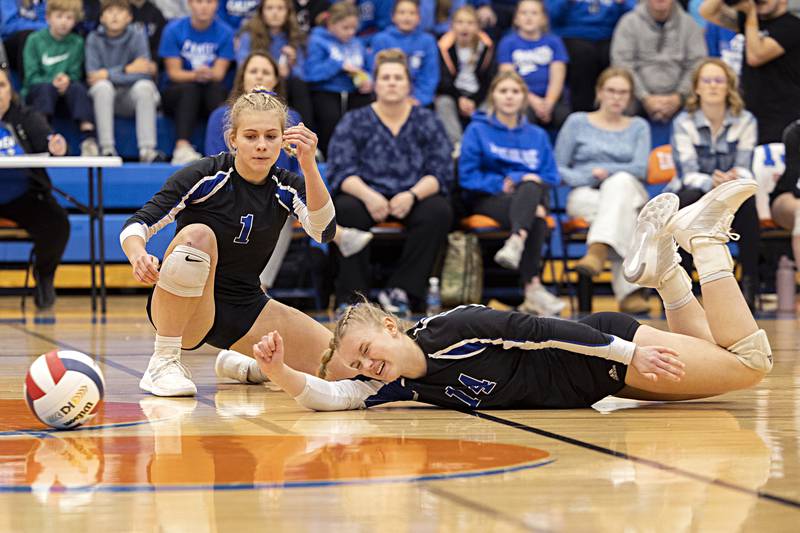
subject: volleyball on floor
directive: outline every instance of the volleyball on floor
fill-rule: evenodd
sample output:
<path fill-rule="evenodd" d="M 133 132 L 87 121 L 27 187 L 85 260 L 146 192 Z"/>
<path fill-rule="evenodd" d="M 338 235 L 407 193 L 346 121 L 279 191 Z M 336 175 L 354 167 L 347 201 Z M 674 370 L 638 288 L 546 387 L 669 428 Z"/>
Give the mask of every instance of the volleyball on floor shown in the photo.
<path fill-rule="evenodd" d="M 68 350 L 54 351 L 39 356 L 31 365 L 24 382 L 24 395 L 29 408 L 38 419 L 45 424 L 58 429 L 68 429 L 77 427 L 91 420 L 96 415 L 103 400 L 105 384 L 103 376 L 99 368 L 89 356 L 80 352 Z"/>

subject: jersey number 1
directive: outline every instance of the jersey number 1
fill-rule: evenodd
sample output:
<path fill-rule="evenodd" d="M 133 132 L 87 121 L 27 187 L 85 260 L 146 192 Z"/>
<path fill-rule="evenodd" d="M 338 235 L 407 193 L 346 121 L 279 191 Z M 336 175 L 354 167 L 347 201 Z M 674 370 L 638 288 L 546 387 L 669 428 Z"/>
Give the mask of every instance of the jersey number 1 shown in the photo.
<path fill-rule="evenodd" d="M 240 233 L 234 240 L 234 243 L 239 244 L 246 244 L 249 242 L 249 238 L 252 228 L 253 218 L 253 214 L 247 214 L 247 215 L 240 217 L 240 219 L 242 226 Z"/>

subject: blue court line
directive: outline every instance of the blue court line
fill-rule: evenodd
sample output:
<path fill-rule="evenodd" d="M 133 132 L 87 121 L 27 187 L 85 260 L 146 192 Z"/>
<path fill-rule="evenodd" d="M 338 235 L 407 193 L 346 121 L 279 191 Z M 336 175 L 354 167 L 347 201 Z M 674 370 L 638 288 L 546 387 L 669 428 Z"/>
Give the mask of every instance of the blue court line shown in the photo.
<path fill-rule="evenodd" d="M 44 429 L 35 429 L 25 430 L 27 429 L 0 431 L 0 438 L 5 437 L 26 436 L 39 438 L 62 435 L 67 436 L 76 432 L 122 428 L 143 425 L 151 423 L 149 420 L 142 420 L 129 422 L 106 424 L 100 425 L 80 426 L 70 429 L 58 429 L 54 428 Z M 158 419 L 157 422 L 166 419 Z"/>
<path fill-rule="evenodd" d="M 464 410 L 463 413 L 510 427 L 531 433 L 613 457 L 622 459 L 637 463 L 670 473 L 679 475 L 708 484 L 714 485 L 790 507 L 800 510 L 800 501 L 759 490 L 746 488 L 733 483 L 664 464 L 654 460 L 636 456 L 623 452 L 614 450 L 517 422 L 505 419 L 482 412 Z"/>
<path fill-rule="evenodd" d="M 437 474 L 418 476 L 397 477 L 366 479 L 298 481 L 267 483 L 198 484 L 194 485 L 168 485 L 158 486 L 137 484 L 125 485 L 89 485 L 77 487 L 60 487 L 56 490 L 49 491 L 56 493 L 83 493 L 94 492 L 115 493 L 196 491 L 201 490 L 224 491 L 258 490 L 279 488 L 288 489 L 299 489 L 349 485 L 365 485 L 411 483 L 482 477 L 500 474 L 504 474 L 533 469 L 553 463 L 555 459 L 504 468 L 499 468 L 474 472 Z M 0 493 L 29 493 L 35 491 L 31 486 L 21 485 L 0 486 Z"/>

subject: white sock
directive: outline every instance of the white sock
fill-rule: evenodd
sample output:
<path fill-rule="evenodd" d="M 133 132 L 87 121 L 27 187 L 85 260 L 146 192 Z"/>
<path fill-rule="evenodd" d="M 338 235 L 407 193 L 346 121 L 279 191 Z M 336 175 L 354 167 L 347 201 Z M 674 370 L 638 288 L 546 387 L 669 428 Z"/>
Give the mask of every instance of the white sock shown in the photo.
<path fill-rule="evenodd" d="M 682 266 L 676 265 L 664 278 L 657 290 L 664 304 L 666 310 L 676 310 L 690 303 L 694 297 L 692 291 L 692 284 L 691 279 Z"/>
<path fill-rule="evenodd" d="M 182 336 L 174 337 L 161 336 L 157 334 L 155 340 L 153 357 L 180 357 L 181 353 L 182 340 Z"/>
<path fill-rule="evenodd" d="M 692 241 L 692 254 L 701 285 L 720 279 L 728 277 L 733 277 L 733 261 L 729 250 L 727 244 L 714 239 L 705 239 L 701 237 Z"/>

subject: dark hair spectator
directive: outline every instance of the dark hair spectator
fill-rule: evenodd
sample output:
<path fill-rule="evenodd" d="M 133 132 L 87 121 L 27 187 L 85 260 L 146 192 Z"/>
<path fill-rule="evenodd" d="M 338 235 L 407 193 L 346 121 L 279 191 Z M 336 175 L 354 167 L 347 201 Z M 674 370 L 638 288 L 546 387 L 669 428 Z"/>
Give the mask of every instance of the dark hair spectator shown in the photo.
<path fill-rule="evenodd" d="M 432 111 L 410 103 L 411 82 L 404 54 L 397 50 L 384 50 L 376 56 L 375 79 L 376 102 L 369 106 L 347 113 L 336 128 L 330 144 L 328 173 L 334 196 L 338 222 L 343 226 L 366 230 L 384 221 L 400 221 L 408 233 L 396 269 L 379 298 L 382 304 L 394 312 L 407 313 L 409 306 L 423 302 L 438 253 L 445 242 L 452 220 L 452 208 L 447 197 L 453 181 L 451 147 L 441 124 Z M 348 258 L 340 257 L 336 289 L 337 305 L 351 303 L 357 292 L 366 293 L 370 287 L 369 249 Z"/>
<path fill-rule="evenodd" d="M 724 5 L 722 0 L 705 0 L 700 7 L 700 13 L 706 19 L 727 28 L 744 34 L 744 57 L 741 74 L 742 86 L 745 102 L 758 121 L 758 141 L 762 144 L 781 141 L 781 137 L 786 126 L 800 116 L 800 18 L 787 12 L 787 0 L 742 1 L 732 6 Z"/>
<path fill-rule="evenodd" d="M 35 261 L 33 271 L 36 285 L 34 302 L 39 309 L 50 308 L 55 301 L 54 277 L 69 238 L 70 226 L 66 211 L 56 201 L 52 194 L 49 176 L 42 168 L 25 170 L 8 169 L 0 170 L 0 175 L 3 185 L 0 189 L 0 217 L 11 219 L 30 234 L 33 240 Z M 0 71 L 0 156 L 12 156 L 30 153 L 49 153 L 55 156 L 64 156 L 67 150 L 66 141 L 62 136 L 53 132 L 43 115 L 32 108 L 21 105 L 18 95 L 13 91 L 7 70 Z"/>

